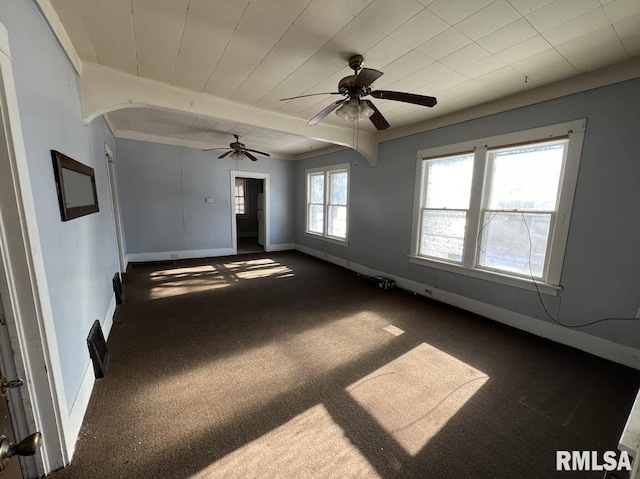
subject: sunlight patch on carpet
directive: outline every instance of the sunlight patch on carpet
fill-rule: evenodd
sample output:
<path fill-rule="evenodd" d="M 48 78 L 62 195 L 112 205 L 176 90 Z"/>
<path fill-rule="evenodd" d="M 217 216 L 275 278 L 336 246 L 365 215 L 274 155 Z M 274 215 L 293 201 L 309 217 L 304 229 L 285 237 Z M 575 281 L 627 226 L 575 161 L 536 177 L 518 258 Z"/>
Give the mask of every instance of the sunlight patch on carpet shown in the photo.
<path fill-rule="evenodd" d="M 486 374 L 447 354 L 429 345 L 422 343 L 406 353 L 346 388 L 346 390 L 378 423 L 387 432 L 403 447 L 408 454 L 414 456 L 445 426 L 485 383 L 489 379 Z"/>
<path fill-rule="evenodd" d="M 374 469 L 345 435 L 343 430 L 335 423 L 323 405 L 316 405 L 282 425 L 238 449 L 190 477 L 190 479 L 207 479 L 222 478 L 226 479 L 277 478 L 325 479 L 331 477 L 336 477 L 336 471 L 340 471 L 340 478 L 381 478 Z"/>
<path fill-rule="evenodd" d="M 150 288 L 149 299 L 157 299 L 213 290 L 225 287 L 229 285 L 228 281 L 211 265 L 193 267 L 179 268 L 157 271 L 150 274 L 150 278 L 155 284 Z"/>
<path fill-rule="evenodd" d="M 403 334 L 405 331 L 391 324 L 390 324 L 386 326 L 382 329 L 384 330 L 391 334 L 395 336 L 399 336 Z"/>
<path fill-rule="evenodd" d="M 270 259 L 253 259 L 255 260 L 236 261 L 229 263 L 223 265 L 226 270 L 232 273 L 238 279 L 244 280 L 271 277 L 281 277 L 285 276 L 289 277 L 294 275 L 290 268 Z"/>

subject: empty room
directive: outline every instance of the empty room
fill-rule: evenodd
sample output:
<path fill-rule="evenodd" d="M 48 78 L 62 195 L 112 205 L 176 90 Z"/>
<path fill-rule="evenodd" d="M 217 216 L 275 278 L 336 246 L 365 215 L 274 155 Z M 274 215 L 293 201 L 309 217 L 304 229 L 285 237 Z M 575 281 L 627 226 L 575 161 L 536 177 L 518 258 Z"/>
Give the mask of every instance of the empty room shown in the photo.
<path fill-rule="evenodd" d="M 0 371 L 0 475 L 7 478 L 453 478 L 640 478 L 640 273 L 640 163 L 636 143 L 640 130 L 640 3 L 636 0 L 237 0 L 9 0 L 0 5 Z"/>

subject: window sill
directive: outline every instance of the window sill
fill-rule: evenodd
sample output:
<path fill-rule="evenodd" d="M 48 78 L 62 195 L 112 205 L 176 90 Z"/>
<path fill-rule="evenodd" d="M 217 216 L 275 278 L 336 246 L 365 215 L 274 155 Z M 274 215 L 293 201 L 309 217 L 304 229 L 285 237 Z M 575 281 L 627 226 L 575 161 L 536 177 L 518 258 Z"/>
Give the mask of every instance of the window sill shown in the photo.
<path fill-rule="evenodd" d="M 515 287 L 532 291 L 538 291 L 544 294 L 555 296 L 563 287 L 529 279 L 502 274 L 488 271 L 465 267 L 461 265 L 453 264 L 411 255 L 408 255 L 409 262 L 416 264 L 467 276 L 493 282 Z"/>
<path fill-rule="evenodd" d="M 304 233 L 308 237 L 332 243 L 343 246 L 348 246 L 348 242 L 347 239 L 343 240 L 336 238 L 325 236 L 318 234 L 307 232 Z"/>

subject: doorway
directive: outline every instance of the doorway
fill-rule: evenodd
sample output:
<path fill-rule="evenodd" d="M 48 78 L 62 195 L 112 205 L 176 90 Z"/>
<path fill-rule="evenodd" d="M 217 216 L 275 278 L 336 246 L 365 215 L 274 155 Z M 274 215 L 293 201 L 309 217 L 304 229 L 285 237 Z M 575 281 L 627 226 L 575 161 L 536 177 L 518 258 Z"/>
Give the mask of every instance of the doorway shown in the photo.
<path fill-rule="evenodd" d="M 105 142 L 105 153 L 107 164 L 108 177 L 111 195 L 113 218 L 116 237 L 115 239 L 120 267 L 120 273 L 122 274 L 126 273 L 126 266 L 125 253 L 121 221 L 118 193 L 117 182 L 116 165 L 113 153 L 109 147 Z"/>
<path fill-rule="evenodd" d="M 237 234 L 236 243 L 237 254 L 244 254 L 260 252 L 264 251 L 265 236 L 264 233 L 264 180 L 253 178 L 236 177 L 235 182 L 235 200 L 234 207 Z"/>
<path fill-rule="evenodd" d="M 231 201 L 232 209 L 231 213 L 232 221 L 232 242 L 234 254 L 244 254 L 270 251 L 269 218 L 269 174 L 243 171 L 231 170 L 231 188 L 232 194 Z"/>

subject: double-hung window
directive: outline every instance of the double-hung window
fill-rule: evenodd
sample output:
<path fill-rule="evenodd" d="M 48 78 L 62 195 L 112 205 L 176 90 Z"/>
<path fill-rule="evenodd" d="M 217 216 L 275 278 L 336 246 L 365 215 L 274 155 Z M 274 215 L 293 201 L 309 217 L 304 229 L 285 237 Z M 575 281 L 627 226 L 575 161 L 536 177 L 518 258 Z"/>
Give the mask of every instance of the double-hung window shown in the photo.
<path fill-rule="evenodd" d="M 584 119 L 572 122 L 422 151 L 418 156 L 413 242 L 410 260 L 416 263 L 526 288 L 536 288 L 554 295 L 559 285 L 585 125 Z"/>
<path fill-rule="evenodd" d="M 349 180 L 349 164 L 343 164 L 317 169 L 307 170 L 306 174 L 307 180 L 307 210 L 306 233 L 341 242 L 347 242 L 348 220 Z"/>

